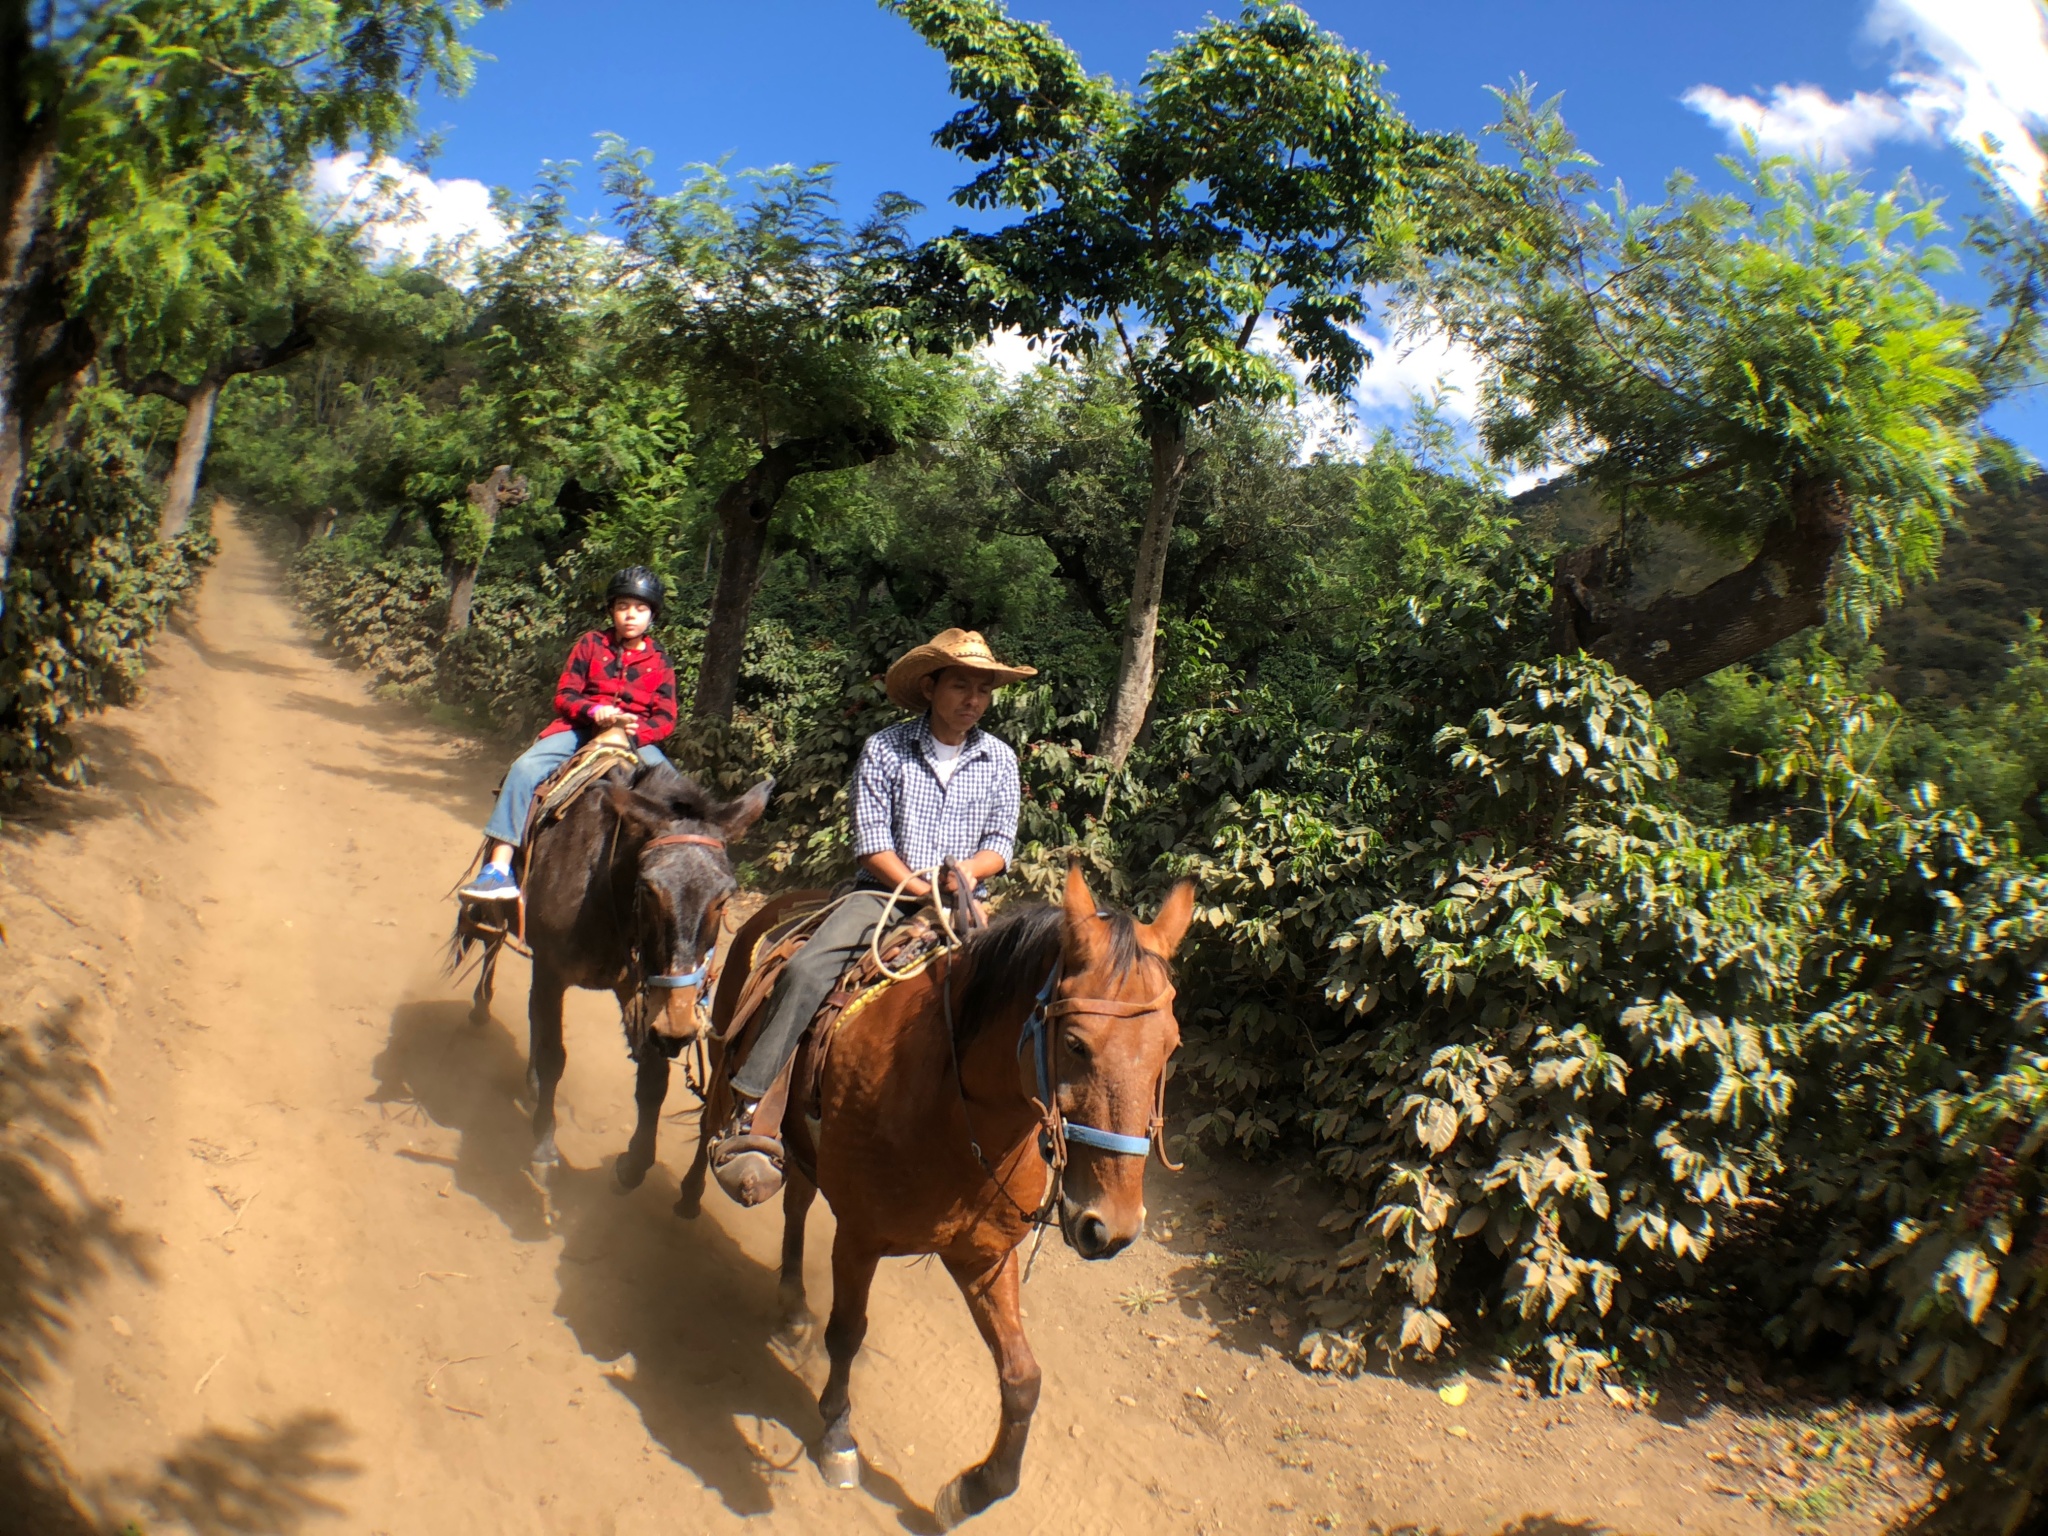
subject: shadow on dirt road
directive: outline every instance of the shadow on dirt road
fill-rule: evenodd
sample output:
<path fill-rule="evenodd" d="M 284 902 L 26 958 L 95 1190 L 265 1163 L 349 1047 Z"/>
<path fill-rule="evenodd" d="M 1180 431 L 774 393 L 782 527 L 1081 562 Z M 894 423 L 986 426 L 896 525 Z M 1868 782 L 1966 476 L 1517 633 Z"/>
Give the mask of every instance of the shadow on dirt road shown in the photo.
<path fill-rule="evenodd" d="M 378 1082 L 374 1103 L 407 1106 L 461 1137 L 452 1164 L 455 1186 L 487 1207 L 518 1242 L 561 1236 L 556 1310 L 588 1357 L 611 1365 L 606 1378 L 636 1408 L 651 1438 L 741 1517 L 773 1511 L 778 1479 L 812 1475 L 808 1452 L 823 1427 L 804 1370 L 816 1357 L 816 1337 L 781 1339 L 776 1274 L 742 1250 L 713 1218 L 684 1223 L 672 1213 L 676 1184 L 660 1167 L 638 1192 L 619 1194 L 607 1160 L 589 1169 L 560 1164 L 544 1193 L 528 1172 L 532 1140 L 525 1099 L 525 1055 L 501 1023 L 471 1024 L 466 1005 L 453 1000 L 405 1003 L 394 1011 L 387 1043 L 372 1067 Z M 924 1512 L 893 1479 L 868 1468 L 866 1491 L 899 1511 L 909 1529 L 929 1530 Z"/>

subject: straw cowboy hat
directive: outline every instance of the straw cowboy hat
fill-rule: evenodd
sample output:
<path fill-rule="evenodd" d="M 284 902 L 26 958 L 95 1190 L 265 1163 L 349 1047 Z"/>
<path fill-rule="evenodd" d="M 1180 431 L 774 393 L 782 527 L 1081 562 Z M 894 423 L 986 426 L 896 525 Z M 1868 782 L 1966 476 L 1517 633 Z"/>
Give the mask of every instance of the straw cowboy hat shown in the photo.
<path fill-rule="evenodd" d="M 1037 675 L 1037 668 L 1002 664 L 994 656 L 980 632 L 951 627 L 935 636 L 932 640 L 909 651 L 892 665 L 886 676 L 885 688 L 891 700 L 906 710 L 921 714 L 929 707 L 920 686 L 921 679 L 950 667 L 961 667 L 988 675 L 999 685 Z"/>

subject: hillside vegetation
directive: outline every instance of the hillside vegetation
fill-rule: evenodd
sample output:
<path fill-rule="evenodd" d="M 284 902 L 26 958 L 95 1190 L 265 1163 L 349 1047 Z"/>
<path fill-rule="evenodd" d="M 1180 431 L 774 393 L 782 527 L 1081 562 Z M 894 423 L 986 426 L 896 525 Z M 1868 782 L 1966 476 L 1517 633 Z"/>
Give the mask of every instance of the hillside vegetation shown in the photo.
<path fill-rule="evenodd" d="M 1405 121 L 1370 61 L 1291 6 L 1254 7 L 1173 42 L 1129 89 L 1088 73 L 1060 39 L 984 0 L 892 3 L 946 64 L 961 110 L 940 130 L 983 226 L 918 240 L 902 199 L 842 212 L 824 168 L 665 172 L 647 151 L 609 140 L 595 165 L 611 235 L 572 219 L 573 167 L 505 199 L 506 245 L 381 268 L 302 202 L 310 149 L 400 131 L 414 85 L 463 78 L 459 9 L 355 0 L 330 8 L 130 7 L 36 46 L 73 148 L 37 227 L 75 354 L 0 403 L 33 452 L 9 508 L 1 708 L 13 777 L 64 771 L 68 717 L 118 697 L 149 634 L 205 555 L 200 478 L 268 515 L 307 613 L 392 693 L 462 712 L 512 745 L 544 717 L 556 668 L 619 564 L 655 565 L 673 594 L 662 638 L 694 689 L 672 755 L 715 784 L 779 779 L 748 878 L 830 880 L 847 870 L 846 783 L 860 741 L 892 717 L 876 680 L 892 656 L 946 624 L 977 626 L 1041 675 L 1004 693 L 988 724 L 1018 748 L 1028 792 L 1012 890 L 1045 889 L 1078 857 L 1101 889 L 1142 908 L 1184 873 L 1201 882 L 1175 1105 L 1191 1144 L 1316 1170 L 1333 1249 L 1279 1267 L 1315 1320 L 1304 1362 L 1331 1371 L 1467 1348 L 1508 1356 L 1558 1392 L 1660 1374 L 1733 1331 L 1808 1377 L 1921 1405 L 1922 1447 L 1942 1473 L 1929 1530 L 2039 1530 L 2048 1475 L 2048 869 L 2048 647 L 2038 628 L 2041 482 L 1983 426 L 1987 405 L 2041 376 L 2044 223 L 1997 188 L 1954 229 L 1913 190 L 1763 157 L 1633 204 L 1601 188 L 1554 105 L 1509 88 L 1491 152 Z M 1373 442 L 1317 439 L 1310 397 L 1343 400 L 1368 364 L 1357 331 L 1370 293 L 1393 294 L 1391 322 L 1471 347 L 1488 379 L 1468 432 L 1431 403 Z M 1027 336 L 1045 364 L 1011 379 L 978 360 L 997 331 Z M 111 132 L 135 79 L 194 110 Z M 1571 480 L 1510 504 L 1509 472 L 1559 463 Z M 1957 246 L 1983 267 L 1982 306 L 1947 294 Z"/>

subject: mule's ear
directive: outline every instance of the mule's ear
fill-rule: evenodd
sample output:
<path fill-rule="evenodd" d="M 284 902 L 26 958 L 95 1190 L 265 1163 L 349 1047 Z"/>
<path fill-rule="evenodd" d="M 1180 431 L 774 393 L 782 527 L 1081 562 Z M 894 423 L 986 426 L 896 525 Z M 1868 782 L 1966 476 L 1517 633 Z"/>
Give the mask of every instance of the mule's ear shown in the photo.
<path fill-rule="evenodd" d="M 645 841 L 659 834 L 670 821 L 666 808 L 651 802 L 624 785 L 614 783 L 605 785 L 605 800 L 618 821 L 621 832 L 628 838 L 637 841 Z"/>
<path fill-rule="evenodd" d="M 1163 959 L 1170 960 L 1183 942 L 1194 911 L 1196 884 L 1192 878 L 1184 878 L 1174 884 L 1153 922 L 1139 927 L 1140 939 L 1144 948 Z"/>
<path fill-rule="evenodd" d="M 759 821 L 767 808 L 776 781 L 770 777 L 757 784 L 744 795 L 713 810 L 707 819 L 718 826 L 728 841 L 737 841 Z"/>
<path fill-rule="evenodd" d="M 1070 974 L 1080 974 L 1090 969 L 1099 961 L 1106 948 L 1106 922 L 1081 872 L 1080 862 L 1070 862 L 1063 898 L 1063 930 L 1066 965 Z"/>

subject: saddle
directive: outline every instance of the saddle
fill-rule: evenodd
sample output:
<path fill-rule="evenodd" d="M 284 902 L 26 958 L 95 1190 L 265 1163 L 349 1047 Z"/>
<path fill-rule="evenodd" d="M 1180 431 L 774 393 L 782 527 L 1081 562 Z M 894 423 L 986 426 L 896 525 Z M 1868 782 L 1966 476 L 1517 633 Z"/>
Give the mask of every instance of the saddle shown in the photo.
<path fill-rule="evenodd" d="M 549 823 L 560 820 L 582 795 L 593 784 L 619 765 L 638 766 L 639 758 L 628 731 L 615 725 L 597 734 L 536 788 L 520 850 L 522 857 L 531 850 L 533 834 Z"/>
<path fill-rule="evenodd" d="M 743 1132 L 727 1142 L 728 1154 L 754 1152 L 764 1155 L 777 1171 L 773 1180 L 741 1177 L 730 1183 L 719 1168 L 720 1185 L 744 1206 L 756 1205 L 778 1191 L 786 1144 L 781 1131 L 792 1100 L 809 1112 L 817 1102 L 831 1049 L 845 1023 L 894 985 L 921 974 L 960 937 L 985 924 L 986 917 L 963 881 L 957 881 L 953 912 L 944 923 L 930 907 L 889 929 L 845 970 L 812 1020 Z M 728 1082 L 748 1055 L 767 1017 L 767 1007 L 784 968 L 818 928 L 835 904 L 824 892 L 794 892 L 769 903 L 737 933 L 731 949 L 728 974 L 746 976 L 728 1011 L 723 988 L 713 1013 L 714 1038 L 721 1048 L 720 1076 Z M 802 1167 L 805 1176 L 815 1178 L 815 1168 Z"/>
<path fill-rule="evenodd" d="M 514 870 L 521 892 L 510 915 L 480 909 L 481 903 L 464 902 L 457 933 L 488 943 L 506 943 L 521 955 L 531 955 L 525 942 L 526 882 L 538 833 L 547 826 L 560 821 L 589 788 L 619 765 L 638 766 L 639 758 L 628 731 L 615 725 L 597 734 L 536 787 L 520 843 L 514 853 Z M 463 878 L 467 879 L 490 848 L 488 837 Z"/>

